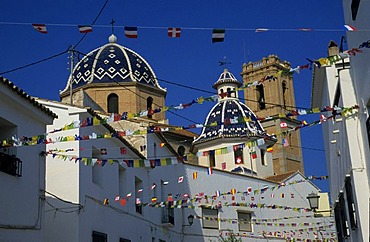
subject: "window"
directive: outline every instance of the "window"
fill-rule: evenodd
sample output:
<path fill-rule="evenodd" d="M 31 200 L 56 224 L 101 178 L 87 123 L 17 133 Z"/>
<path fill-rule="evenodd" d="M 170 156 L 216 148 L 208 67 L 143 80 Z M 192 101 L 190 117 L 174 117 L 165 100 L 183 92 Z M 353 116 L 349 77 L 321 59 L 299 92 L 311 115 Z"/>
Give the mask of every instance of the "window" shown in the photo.
<path fill-rule="evenodd" d="M 231 88 L 227 88 L 227 97 L 231 97 Z"/>
<path fill-rule="evenodd" d="M 264 88 L 262 84 L 256 86 L 257 92 L 257 99 L 260 111 L 261 110 L 265 109 L 265 103 Z"/>
<path fill-rule="evenodd" d="M 135 183 L 136 199 L 135 203 L 136 207 L 136 212 L 142 214 L 142 208 L 141 197 L 143 190 L 142 192 L 142 187 L 143 187 L 141 179 L 135 177 Z"/>
<path fill-rule="evenodd" d="M 235 164 L 243 164 L 243 148 L 242 148 L 237 145 L 233 147 L 234 151 L 234 158 Z"/>
<path fill-rule="evenodd" d="M 346 217 L 346 213 L 344 205 L 344 199 L 343 194 L 342 192 L 339 196 L 339 198 L 336 203 L 336 205 L 334 209 L 335 216 L 335 220 L 337 232 L 338 241 L 340 242 L 345 241 L 345 239 L 349 237 L 349 232 L 348 221 Z"/>
<path fill-rule="evenodd" d="M 126 194 L 126 185 L 127 181 L 125 180 L 127 180 L 126 175 L 126 171 L 120 164 L 119 166 L 119 193 L 121 196 L 125 194 Z"/>
<path fill-rule="evenodd" d="M 252 228 L 251 221 L 252 214 L 250 212 L 242 211 L 238 211 L 239 230 L 239 231 L 252 232 Z"/>
<path fill-rule="evenodd" d="M 177 152 L 179 155 L 180 156 L 184 156 L 185 152 L 185 147 L 181 145 L 180 145 L 177 150 Z"/>
<path fill-rule="evenodd" d="M 264 149 L 260 149 L 261 159 L 261 163 L 263 166 L 267 166 L 266 160 L 265 157 L 266 151 Z"/>
<path fill-rule="evenodd" d="M 347 177 L 345 181 L 345 187 L 347 199 L 347 203 L 349 214 L 349 216 L 352 230 L 357 228 L 356 209 L 353 197 L 352 187 L 351 182 L 351 178 L 349 177 Z"/>
<path fill-rule="evenodd" d="M 209 157 L 210 167 L 215 167 L 215 154 L 214 150 L 210 150 L 212 151 L 209 151 Z"/>
<path fill-rule="evenodd" d="M 169 202 L 167 207 L 164 207 L 162 210 L 162 223 L 165 224 L 170 224 L 174 225 L 174 220 L 175 222 L 174 215 L 174 208 L 171 208 L 171 205 L 174 203 Z"/>
<path fill-rule="evenodd" d="M 120 242 L 131 242 L 131 240 L 122 238 L 120 238 Z"/>
<path fill-rule="evenodd" d="M 286 106 L 286 97 L 285 99 L 286 95 L 285 94 L 287 89 L 287 85 L 285 79 L 282 83 L 282 87 L 283 95 L 282 94 L 283 100 L 283 104 L 285 108 Z"/>
<path fill-rule="evenodd" d="M 152 110 L 153 99 L 152 97 L 148 97 L 147 100 L 147 104 L 148 118 L 152 118 L 152 114 L 153 108 Z"/>
<path fill-rule="evenodd" d="M 107 234 L 102 233 L 94 231 L 93 230 L 92 237 L 92 242 L 107 242 Z"/>
<path fill-rule="evenodd" d="M 351 6 L 352 20 L 355 21 L 357 16 L 359 6 L 360 2 L 360 0 L 352 0 Z"/>
<path fill-rule="evenodd" d="M 10 175 L 20 177 L 22 176 L 22 161 L 18 158 L 13 155 L 3 154 L 5 153 L 0 152 L 0 171 L 1 171 Z"/>
<path fill-rule="evenodd" d="M 104 169 L 99 165 L 96 162 L 92 167 L 92 181 L 97 185 L 103 186 L 103 173 Z M 101 155 L 100 150 L 95 147 L 92 147 L 92 155 L 93 159 L 99 159 Z"/>
<path fill-rule="evenodd" d="M 107 101 L 108 105 L 108 113 L 118 113 L 119 109 L 118 111 L 118 98 L 117 94 L 113 93 L 109 95 L 108 96 L 108 103 Z"/>
<path fill-rule="evenodd" d="M 218 229 L 219 229 L 218 218 L 218 210 L 216 209 L 214 209 L 202 207 L 203 226 L 203 228 Z"/>

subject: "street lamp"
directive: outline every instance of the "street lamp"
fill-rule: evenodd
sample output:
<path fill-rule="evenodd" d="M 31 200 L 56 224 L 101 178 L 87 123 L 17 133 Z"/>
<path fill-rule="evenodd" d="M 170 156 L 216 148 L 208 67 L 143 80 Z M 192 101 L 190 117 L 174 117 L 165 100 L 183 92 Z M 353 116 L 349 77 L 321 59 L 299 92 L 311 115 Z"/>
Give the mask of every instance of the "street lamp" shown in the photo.
<path fill-rule="evenodd" d="M 193 224 L 194 220 L 194 215 L 190 214 L 192 215 L 190 215 L 187 217 L 189 225 L 187 226 L 191 226 Z"/>
<path fill-rule="evenodd" d="M 317 194 L 313 192 L 311 193 L 307 196 L 308 202 L 309 200 L 310 207 L 315 213 L 317 208 L 318 210 L 319 200 L 320 196 Z"/>

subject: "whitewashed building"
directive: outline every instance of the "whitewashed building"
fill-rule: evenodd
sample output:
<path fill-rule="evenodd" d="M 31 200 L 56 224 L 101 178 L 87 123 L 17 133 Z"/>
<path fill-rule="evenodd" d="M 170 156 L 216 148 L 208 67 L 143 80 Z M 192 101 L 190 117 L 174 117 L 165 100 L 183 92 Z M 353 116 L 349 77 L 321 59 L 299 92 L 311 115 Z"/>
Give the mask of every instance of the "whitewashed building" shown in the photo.
<path fill-rule="evenodd" d="M 0 205 L 0 241 L 43 241 L 43 232 L 45 228 L 44 211 L 44 200 L 43 191 L 45 188 L 45 157 L 42 152 L 44 152 L 46 145 L 41 143 L 46 132 L 46 125 L 51 124 L 56 115 L 48 109 L 37 102 L 21 89 L 5 78 L 0 77 L 0 138 L 1 142 L 0 147 L 0 186 L 1 192 Z"/>
<path fill-rule="evenodd" d="M 369 112 L 370 86 L 368 85 L 370 56 L 368 51 L 369 45 L 369 39 L 368 30 L 370 26 L 368 12 L 370 5 L 369 1 L 352 0 L 343 0 L 345 23 L 348 29 L 353 31 L 347 31 L 346 40 L 342 39 L 338 52 L 338 46 L 333 42 L 329 43 L 329 51 L 328 56 L 341 56 L 333 63 L 329 63 L 319 68 L 316 65 L 313 76 L 313 83 L 312 106 L 327 105 L 331 107 L 352 107 L 358 104 L 358 109 L 346 113 L 345 117 L 337 116 L 331 120 L 324 123 L 323 128 L 328 173 L 330 180 L 331 199 L 334 209 L 339 241 L 370 241 L 369 222 L 369 200 L 370 196 L 369 179 L 370 174 L 368 169 L 370 157 L 369 148 L 369 137 L 370 123 Z M 343 51 L 346 42 L 348 50 Z"/>

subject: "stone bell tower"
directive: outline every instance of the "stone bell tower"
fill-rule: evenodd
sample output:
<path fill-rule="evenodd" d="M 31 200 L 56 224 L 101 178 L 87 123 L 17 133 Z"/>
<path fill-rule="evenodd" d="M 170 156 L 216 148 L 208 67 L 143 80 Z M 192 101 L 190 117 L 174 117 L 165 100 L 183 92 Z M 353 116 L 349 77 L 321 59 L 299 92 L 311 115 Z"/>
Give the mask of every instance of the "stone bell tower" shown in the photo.
<path fill-rule="evenodd" d="M 298 170 L 303 173 L 304 169 L 301 146 L 300 131 L 286 132 L 286 131 L 301 124 L 295 117 L 285 117 L 281 115 L 295 109 L 295 99 L 292 74 L 291 76 L 285 72 L 281 73 L 281 71 L 290 71 L 290 64 L 286 61 L 282 61 L 275 55 L 271 55 L 255 62 L 250 62 L 242 66 L 243 85 L 256 81 L 262 80 L 268 76 L 273 76 L 275 77 L 264 81 L 259 85 L 255 85 L 248 88 L 244 89 L 244 96 L 246 105 L 250 107 L 259 118 L 271 116 L 275 116 L 276 118 L 260 122 L 268 133 L 277 135 L 278 141 L 273 148 L 273 160 L 274 172 L 276 175 Z"/>

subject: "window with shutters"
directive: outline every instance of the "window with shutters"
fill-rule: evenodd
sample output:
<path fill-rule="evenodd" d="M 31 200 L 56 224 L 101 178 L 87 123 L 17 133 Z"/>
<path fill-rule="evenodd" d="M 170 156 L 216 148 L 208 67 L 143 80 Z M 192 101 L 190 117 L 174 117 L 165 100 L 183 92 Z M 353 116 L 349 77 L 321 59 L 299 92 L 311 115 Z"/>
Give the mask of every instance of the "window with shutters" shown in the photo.
<path fill-rule="evenodd" d="M 351 177 L 347 177 L 345 181 L 345 187 L 347 200 L 347 204 L 349 215 L 351 226 L 352 229 L 356 229 L 358 225 L 357 226 L 356 209 L 353 196 L 351 180 Z"/>
<path fill-rule="evenodd" d="M 203 207 L 202 208 L 203 227 L 204 228 L 215 229 L 219 229 L 218 216 L 218 209 L 215 209 Z"/>
<path fill-rule="evenodd" d="M 252 232 L 252 228 L 251 221 L 252 214 L 251 212 L 243 211 L 238 211 L 238 215 L 239 231 L 248 232 Z"/>

